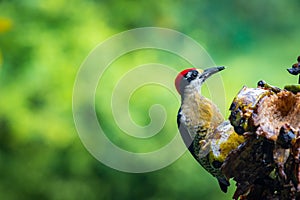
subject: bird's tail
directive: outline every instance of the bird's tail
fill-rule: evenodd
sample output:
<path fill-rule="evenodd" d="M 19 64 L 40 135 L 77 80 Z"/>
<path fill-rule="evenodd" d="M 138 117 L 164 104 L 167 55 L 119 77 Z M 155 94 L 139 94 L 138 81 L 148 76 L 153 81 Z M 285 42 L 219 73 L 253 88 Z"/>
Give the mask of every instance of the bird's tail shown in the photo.
<path fill-rule="evenodd" d="M 228 186 L 230 186 L 230 184 L 228 180 L 224 177 L 218 177 L 218 182 L 221 189 L 225 194 L 227 191 Z"/>

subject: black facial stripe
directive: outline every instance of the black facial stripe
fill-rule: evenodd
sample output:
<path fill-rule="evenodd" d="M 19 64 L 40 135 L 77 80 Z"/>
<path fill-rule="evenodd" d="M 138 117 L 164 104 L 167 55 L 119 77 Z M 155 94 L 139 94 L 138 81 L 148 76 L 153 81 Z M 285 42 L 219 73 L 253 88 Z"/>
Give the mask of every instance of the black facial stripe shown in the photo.
<path fill-rule="evenodd" d="M 198 74 L 198 71 L 196 70 L 191 70 L 191 71 L 187 73 L 185 77 L 186 77 L 187 81 L 189 82 L 197 78 Z"/>

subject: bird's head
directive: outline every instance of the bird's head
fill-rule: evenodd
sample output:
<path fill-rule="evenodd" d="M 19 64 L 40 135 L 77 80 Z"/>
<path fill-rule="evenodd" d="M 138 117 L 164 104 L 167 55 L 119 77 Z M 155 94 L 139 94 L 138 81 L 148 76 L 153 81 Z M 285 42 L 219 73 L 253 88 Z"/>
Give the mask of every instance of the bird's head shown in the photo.
<path fill-rule="evenodd" d="M 226 68 L 223 66 L 219 66 L 221 67 L 214 67 L 203 70 L 199 69 L 193 68 L 186 69 L 180 72 L 177 76 L 175 80 L 175 86 L 179 94 L 181 95 L 184 93 L 184 89 L 189 85 L 193 85 L 195 88 L 200 89 L 201 86 L 205 81 L 208 78 L 212 75 Z"/>

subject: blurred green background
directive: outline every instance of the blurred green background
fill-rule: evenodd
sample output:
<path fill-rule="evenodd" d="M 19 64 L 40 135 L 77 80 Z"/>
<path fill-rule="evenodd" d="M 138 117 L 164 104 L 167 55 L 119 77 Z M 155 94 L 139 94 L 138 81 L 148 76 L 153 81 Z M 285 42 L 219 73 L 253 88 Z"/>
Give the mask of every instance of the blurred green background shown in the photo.
<path fill-rule="evenodd" d="M 23 1 L 11 0 L 0 0 L 0 179 L 0 199 L 62 199 L 66 200 L 83 199 L 222 199 L 231 199 L 234 188 L 234 182 L 226 195 L 221 192 L 216 181 L 197 164 L 188 152 L 170 166 L 155 172 L 140 174 L 131 174 L 120 172 L 105 166 L 92 157 L 83 146 L 76 131 L 72 116 L 72 90 L 77 71 L 89 52 L 98 44 L 114 34 L 133 28 L 151 26 L 170 28 L 181 32 L 193 38 L 207 50 L 217 65 L 229 66 L 222 74 L 226 95 L 226 106 L 229 107 L 231 100 L 243 85 L 255 87 L 258 80 L 263 79 L 272 84 L 280 87 L 289 83 L 296 83 L 297 79 L 286 72 L 286 68 L 293 64 L 300 53 L 299 0 L 278 1 L 268 0 L 264 1 L 254 0 L 225 1 L 207 0 L 182 2 L 178 1 L 125 1 L 120 0 L 102 1 L 89 0 L 83 1 L 76 0 L 70 1 L 55 0 L 47 1 L 27 0 Z M 166 126 L 151 141 L 134 139 L 126 136 L 116 126 L 108 109 L 102 109 L 101 94 L 96 97 L 101 99 L 97 106 L 100 119 L 105 129 L 112 134 L 110 138 L 122 147 L 131 150 L 144 151 L 155 150 L 173 137 L 167 134 L 176 131 L 175 117 L 179 104 L 173 96 L 160 89 L 149 86 L 133 94 L 130 104 L 133 119 L 142 126 L 149 123 L 148 109 L 154 103 L 169 104 L 166 108 L 168 115 Z M 123 70 L 140 64 L 159 60 L 179 71 L 188 66 L 178 59 L 163 59 L 172 56 L 168 55 L 143 52 L 138 52 L 118 61 L 119 65 L 126 66 Z M 150 93 L 153 98 L 142 99 L 139 97 Z M 108 82 L 107 91 L 101 91 L 109 93 L 112 87 Z"/>

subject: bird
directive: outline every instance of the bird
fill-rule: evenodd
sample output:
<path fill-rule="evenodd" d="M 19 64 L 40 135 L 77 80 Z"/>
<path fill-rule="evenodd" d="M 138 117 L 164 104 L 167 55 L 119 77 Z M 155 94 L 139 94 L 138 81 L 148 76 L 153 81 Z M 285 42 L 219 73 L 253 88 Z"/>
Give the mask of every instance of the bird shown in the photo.
<path fill-rule="evenodd" d="M 201 87 L 206 80 L 211 76 L 225 69 L 222 65 L 218 67 L 213 67 L 206 69 L 189 68 L 180 72 L 175 79 L 175 86 L 181 97 L 181 104 L 177 116 L 177 125 L 182 138 L 189 151 L 202 167 L 217 179 L 220 187 L 223 192 L 226 193 L 227 189 L 230 184 L 228 179 L 222 174 L 221 167 L 224 161 L 232 149 L 236 149 L 245 139 L 233 131 L 235 130 L 228 120 L 225 120 L 218 108 L 212 101 L 201 94 Z"/>

